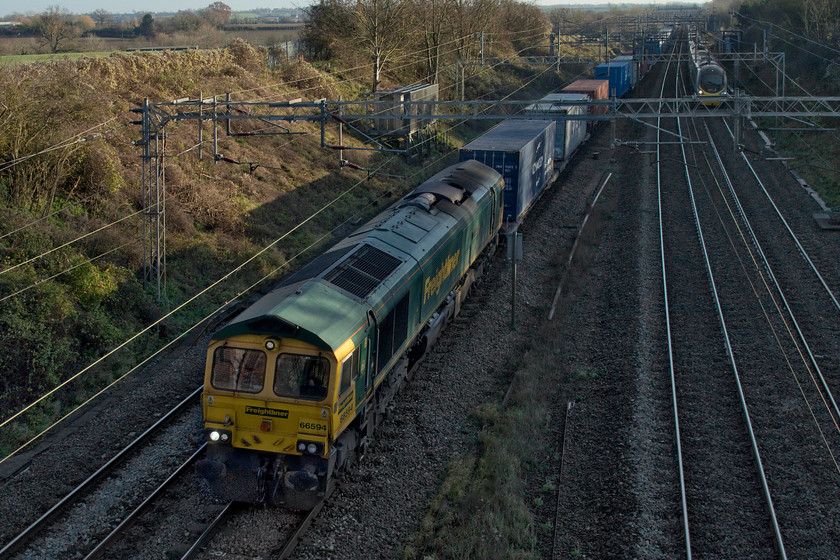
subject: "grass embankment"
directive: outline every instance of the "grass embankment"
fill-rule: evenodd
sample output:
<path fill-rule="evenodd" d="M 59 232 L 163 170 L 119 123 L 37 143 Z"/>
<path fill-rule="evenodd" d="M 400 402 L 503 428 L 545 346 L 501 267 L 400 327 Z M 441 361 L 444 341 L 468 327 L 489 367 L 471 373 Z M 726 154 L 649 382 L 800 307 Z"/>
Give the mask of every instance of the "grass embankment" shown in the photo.
<path fill-rule="evenodd" d="M 545 387 L 562 387 L 561 370 L 556 363 L 558 337 L 551 322 L 535 331 L 519 362 L 508 364 L 513 381 L 505 403 L 485 403 L 473 411 L 473 419 L 480 427 L 477 456 L 467 455 L 451 463 L 441 487 L 421 525 L 404 550 L 404 557 L 411 559 L 448 558 L 535 559 L 541 556 L 537 543 L 553 538 L 553 524 L 536 522 L 535 512 L 553 502 L 556 491 L 556 475 L 547 475 L 559 461 L 557 446 L 546 427 L 550 425 L 557 394 Z"/>
<path fill-rule="evenodd" d="M 197 158 L 198 131 L 194 123 L 169 123 L 166 130 L 166 289 L 164 302 L 142 282 L 144 257 L 140 148 L 132 143 L 141 136 L 129 109 L 140 106 L 145 98 L 154 101 L 232 92 L 235 100 L 336 97 L 352 88 L 332 83 L 304 61 L 289 63 L 276 70 L 268 70 L 264 52 L 237 41 L 225 50 L 120 54 L 104 58 L 86 58 L 0 68 L 0 162 L 0 240 L 0 421 L 66 380 L 235 268 L 354 184 L 360 185 L 309 223 L 283 239 L 227 281 L 95 367 L 14 422 L 0 428 L 0 458 L 56 418 L 264 276 L 282 272 L 282 266 L 319 239 L 329 240 L 336 225 L 375 212 L 375 206 L 401 194 L 391 183 L 374 179 L 361 185 L 362 173 L 338 169 L 336 155 L 320 147 L 320 127 L 290 124 L 299 136 L 228 137 L 220 126 L 219 152 L 243 165 L 213 161 L 211 126 L 204 125 L 204 158 Z M 233 131 L 255 130 L 264 124 L 236 122 Z M 353 160 L 364 167 L 377 159 L 360 152 Z M 395 161 L 387 171 L 398 174 L 406 173 L 405 162 Z M 337 141 L 332 129 L 327 140 Z"/>
<path fill-rule="evenodd" d="M 784 156 L 793 158 L 792 165 L 797 170 L 828 206 L 840 212 L 840 162 L 840 154 L 837 149 L 837 140 L 834 121 L 838 119 L 825 119 L 823 126 L 832 130 L 827 131 L 811 132 L 806 130 L 798 131 L 778 132 L 774 134 L 774 140 L 776 147 Z"/>
<path fill-rule="evenodd" d="M 303 135 L 227 136 L 223 124 L 219 128 L 218 154 L 242 164 L 214 160 L 212 126 L 204 123 L 202 160 L 198 158 L 198 128 L 193 120 L 166 125 L 166 287 L 164 301 L 158 301 L 154 286 L 143 285 L 144 245 L 141 148 L 133 143 L 140 137 L 136 114 L 128 112 L 144 103 L 231 93 L 234 101 L 336 98 L 357 99 L 366 91 L 360 80 L 328 77 L 306 62 L 296 61 L 268 70 L 265 52 L 238 40 L 225 49 L 143 53 L 118 53 L 105 57 L 0 67 L 0 162 L 0 194 L 0 349 L 0 422 L 126 341 L 269 245 L 277 242 L 238 273 L 91 369 L 23 417 L 0 428 L 0 457 L 219 307 L 264 278 L 282 274 L 287 263 L 305 261 L 336 236 L 346 234 L 349 226 L 335 227 L 370 216 L 443 165 L 438 151 L 428 161 L 409 166 L 402 157 L 389 158 L 382 177 L 365 178 L 364 172 L 338 167 L 338 155 L 320 146 L 320 126 L 290 122 L 288 128 Z M 531 70 L 505 68 L 509 76 L 487 69 L 469 85 L 501 96 L 519 87 Z M 377 168 L 386 157 L 355 151 L 344 155 L 362 167 Z M 277 127 L 260 122 L 234 121 L 231 132 L 277 131 Z M 345 195 L 292 234 L 285 234 L 345 191 Z M 327 127 L 326 141 L 337 145 L 337 127 Z M 549 90 L 556 79 L 549 72 L 538 86 Z M 418 78 L 405 75 L 398 83 L 411 83 Z M 458 130 L 440 134 L 454 140 Z"/>

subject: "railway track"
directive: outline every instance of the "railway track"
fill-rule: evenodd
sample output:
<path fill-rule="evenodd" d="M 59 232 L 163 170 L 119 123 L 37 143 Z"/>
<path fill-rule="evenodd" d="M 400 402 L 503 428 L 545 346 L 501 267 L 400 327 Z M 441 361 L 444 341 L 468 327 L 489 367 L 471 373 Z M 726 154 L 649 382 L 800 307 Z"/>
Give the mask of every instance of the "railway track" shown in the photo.
<path fill-rule="evenodd" d="M 37 519 L 7 542 L 0 550 L 0 558 L 30 557 L 34 554 L 58 557 L 63 554 L 77 554 L 76 546 L 84 549 L 86 541 L 92 538 L 91 533 L 102 532 L 114 518 L 115 513 L 129 507 L 135 497 L 133 489 L 124 487 L 125 481 L 142 479 L 146 485 L 157 477 L 165 477 L 165 469 L 155 468 L 155 463 L 161 460 L 160 452 L 153 451 L 161 446 L 160 438 L 174 438 L 174 442 L 182 442 L 181 434 L 190 430 L 190 425 L 200 420 L 197 400 L 201 391 L 199 387 L 166 413 L 156 422 L 117 453 L 97 470 L 54 504 Z M 170 457 L 185 453 L 177 447 L 163 452 Z M 98 502 L 95 508 L 87 502 Z M 50 528 L 56 531 L 56 535 L 50 535 Z"/>
<path fill-rule="evenodd" d="M 662 194 L 663 258 L 671 348 L 675 421 L 683 487 L 684 537 L 687 556 L 786 557 L 789 551 L 805 558 L 828 555 L 830 544 L 818 542 L 803 526 L 831 526 L 830 518 L 836 511 L 838 473 L 836 455 L 840 445 L 836 420 L 840 415 L 808 341 L 822 332 L 826 324 L 800 328 L 796 316 L 819 317 L 799 297 L 793 306 L 783 293 L 812 285 L 801 281 L 804 271 L 787 258 L 768 259 L 751 222 L 772 215 L 752 204 L 748 213 L 738 198 L 727 168 L 711 132 L 702 125 L 691 130 L 685 125 L 677 132 L 695 142 L 682 148 L 685 184 Z M 780 224 L 764 223 L 761 228 L 776 255 L 790 254 L 779 239 Z M 691 246 L 684 242 L 693 226 L 699 243 Z M 798 496 L 819 496 L 806 505 Z M 823 289 L 821 306 L 831 297 Z M 815 343 L 837 345 L 836 338 Z M 801 247 L 790 235 L 785 242 Z M 818 291 L 815 286 L 806 290 L 810 296 Z M 834 543 L 835 527 L 827 540 Z M 774 268 L 784 268 L 783 274 L 774 274 Z"/>
<path fill-rule="evenodd" d="M 692 168 L 685 147 L 663 149 L 671 154 L 670 159 L 681 162 L 681 171 L 673 163 L 665 172 L 677 178 L 681 173 L 685 180 L 661 194 L 662 210 L 663 267 L 667 294 L 669 353 L 672 357 L 671 372 L 677 447 L 680 451 L 681 489 L 686 557 L 708 554 L 741 557 L 766 557 L 773 554 L 773 541 L 767 528 L 771 525 L 767 518 L 774 515 L 757 488 L 762 488 L 763 470 L 752 461 L 760 455 L 754 444 L 747 406 L 743 399 L 736 363 L 726 331 L 727 319 L 721 311 L 714 273 L 709 258 L 709 232 L 702 227 L 694 189 L 699 178 L 692 178 Z M 734 504 L 740 504 L 743 513 L 734 515 Z M 679 126 L 676 131 L 682 138 L 683 130 Z M 693 237 L 694 243 L 686 244 Z"/>

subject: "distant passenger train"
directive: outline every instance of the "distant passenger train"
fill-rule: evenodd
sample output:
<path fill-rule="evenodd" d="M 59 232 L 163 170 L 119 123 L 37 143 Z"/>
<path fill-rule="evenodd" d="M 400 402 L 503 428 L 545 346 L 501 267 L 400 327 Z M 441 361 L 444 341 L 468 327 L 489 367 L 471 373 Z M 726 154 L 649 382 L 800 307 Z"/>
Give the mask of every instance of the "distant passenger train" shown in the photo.
<path fill-rule="evenodd" d="M 695 96 L 706 105 L 719 105 L 727 95 L 727 78 L 725 69 L 717 63 L 713 55 L 705 45 L 699 42 L 699 38 L 693 37 L 689 39 L 690 69 L 693 88 L 692 96 Z"/>

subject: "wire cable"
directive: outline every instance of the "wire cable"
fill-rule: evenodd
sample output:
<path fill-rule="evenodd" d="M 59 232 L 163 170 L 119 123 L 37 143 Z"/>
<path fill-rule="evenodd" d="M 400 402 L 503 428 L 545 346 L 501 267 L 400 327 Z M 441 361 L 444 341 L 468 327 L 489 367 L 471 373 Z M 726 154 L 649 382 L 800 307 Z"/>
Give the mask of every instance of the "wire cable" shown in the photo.
<path fill-rule="evenodd" d="M 40 155 L 61 149 L 69 147 L 73 145 L 97 138 L 104 133 L 96 133 L 89 137 L 82 136 L 96 129 L 104 126 L 118 118 L 117 115 L 105 121 L 94 126 L 73 136 L 38 152 L 0 163 L 0 172 L 4 171 L 18 164 Z"/>
<path fill-rule="evenodd" d="M 157 320 L 133 335 L 93 362 L 11 416 L 0 422 L 0 428 L 2 428 L 76 379 L 100 363 L 188 305 L 241 270 L 250 263 L 332 206 L 363 184 L 368 179 L 362 179 L 341 193 L 332 200 L 279 237 L 247 259 L 230 271 L 177 306 Z M 378 169 L 384 167 L 384 162 Z"/>
<path fill-rule="evenodd" d="M 0 464 L 17 454 L 29 445 L 66 420 L 76 412 L 84 407 L 131 374 L 138 370 L 199 327 L 234 301 L 307 252 L 375 203 L 371 202 L 328 232 L 290 258 L 282 265 L 223 303 L 203 318 L 196 322 L 175 338 L 131 368 L 122 375 L 78 405 L 7 455 L 0 460 Z M 0 424 L 1 429 L 4 424 Z"/>
<path fill-rule="evenodd" d="M 43 401 L 71 382 L 77 379 L 86 372 L 148 331 L 182 309 L 187 305 L 191 303 L 241 270 L 248 264 L 322 213 L 368 180 L 369 177 L 359 181 L 341 193 L 331 201 L 292 228 L 268 245 L 260 250 L 214 282 L 174 308 L 174 309 L 129 338 L 60 384 L 0 423 L 0 428 L 4 427 L 30 409 Z M 392 156 L 371 172 L 370 176 L 373 176 L 384 168 L 396 156 Z M 195 325 L 164 347 L 161 351 L 183 337 L 186 333 L 191 331 Z M 117 380 L 122 379 L 143 364 L 148 362 L 151 356 Z M 504 98 L 507 98 L 534 81 L 539 76 L 535 76 L 533 79 Z M 106 388 L 87 400 L 85 404 L 103 392 Z M 13 454 L 32 442 L 35 438 L 13 453 Z M 56 423 L 64 420 L 69 414 Z M 550 70 L 546 69 L 541 75 Z M 0 463 L 9 458 L 5 457 Z M 46 430 L 37 437 L 44 434 Z"/>
<path fill-rule="evenodd" d="M 40 254 L 14 265 L 0 271 L 0 276 L 16 269 L 22 266 L 29 264 L 57 251 L 111 227 L 148 210 L 146 207 L 133 213 L 125 216 L 115 221 L 100 227 L 92 231 L 60 245 Z"/>
<path fill-rule="evenodd" d="M 92 262 L 132 244 L 133 243 L 125 243 L 121 245 L 75 265 L 59 272 L 49 277 L 38 280 L 32 284 L 0 298 L 0 303 L 27 291 L 47 281 L 52 280 L 62 275 Z"/>

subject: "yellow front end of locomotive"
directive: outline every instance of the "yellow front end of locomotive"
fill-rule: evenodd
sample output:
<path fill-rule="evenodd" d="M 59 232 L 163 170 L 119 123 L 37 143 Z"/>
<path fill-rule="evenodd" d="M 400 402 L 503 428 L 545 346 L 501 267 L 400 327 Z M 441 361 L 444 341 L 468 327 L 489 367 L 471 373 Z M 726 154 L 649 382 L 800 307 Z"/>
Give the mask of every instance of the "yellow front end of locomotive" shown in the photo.
<path fill-rule="evenodd" d="M 295 455 L 307 454 L 323 457 L 328 456 L 330 436 L 336 432 L 340 417 L 335 413 L 337 384 L 334 380 L 338 362 L 334 355 L 299 341 L 244 335 L 238 337 L 215 342 L 208 348 L 203 399 L 205 432 L 210 443 L 225 444 L 244 450 Z"/>

